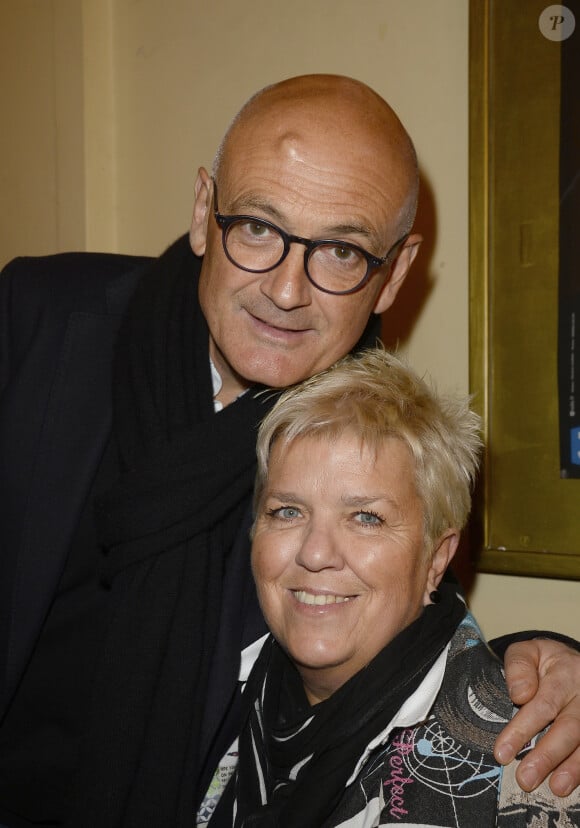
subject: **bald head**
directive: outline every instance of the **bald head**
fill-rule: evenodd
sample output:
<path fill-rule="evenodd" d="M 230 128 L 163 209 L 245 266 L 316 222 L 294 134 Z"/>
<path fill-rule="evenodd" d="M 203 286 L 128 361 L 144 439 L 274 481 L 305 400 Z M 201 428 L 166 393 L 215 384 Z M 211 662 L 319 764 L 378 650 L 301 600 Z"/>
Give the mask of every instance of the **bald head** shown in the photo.
<path fill-rule="evenodd" d="M 336 177 L 345 174 L 352 177 L 356 187 L 356 163 L 360 164 L 362 170 L 371 170 L 384 185 L 383 195 L 399 235 L 410 232 L 416 211 L 418 192 L 418 173 L 416 156 L 412 141 L 392 108 L 372 89 L 359 81 L 343 76 L 318 74 L 295 77 L 264 88 L 249 99 L 234 119 L 224 137 L 216 155 L 213 172 L 216 179 L 233 164 L 238 165 L 252 148 L 268 143 L 278 153 L 300 155 L 303 145 L 315 146 L 328 176 Z"/>

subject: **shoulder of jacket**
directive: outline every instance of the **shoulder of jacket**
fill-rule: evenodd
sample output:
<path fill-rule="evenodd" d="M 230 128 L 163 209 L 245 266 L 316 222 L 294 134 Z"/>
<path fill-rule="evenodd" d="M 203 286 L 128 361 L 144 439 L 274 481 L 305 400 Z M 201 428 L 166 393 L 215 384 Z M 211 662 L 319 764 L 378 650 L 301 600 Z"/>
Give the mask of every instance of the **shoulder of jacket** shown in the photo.
<path fill-rule="evenodd" d="M 36 318 L 40 312 L 56 319 L 66 317 L 72 312 L 99 313 L 121 313 L 138 280 L 139 275 L 152 260 L 148 257 L 93 253 L 64 253 L 51 256 L 17 258 L 8 263 L 0 275 L 0 301 L 3 314 L 13 321 Z M 111 296 L 115 300 L 111 308 Z"/>

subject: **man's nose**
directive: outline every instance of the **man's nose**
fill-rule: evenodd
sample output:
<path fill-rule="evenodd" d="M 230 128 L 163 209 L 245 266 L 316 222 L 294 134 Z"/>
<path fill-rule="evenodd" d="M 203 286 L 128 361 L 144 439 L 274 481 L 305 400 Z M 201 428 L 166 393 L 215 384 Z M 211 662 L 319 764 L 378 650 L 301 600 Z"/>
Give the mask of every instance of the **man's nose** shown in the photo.
<path fill-rule="evenodd" d="M 311 301 L 311 286 L 304 269 L 304 250 L 301 245 L 293 244 L 284 260 L 274 269 L 264 274 L 260 284 L 261 292 L 266 296 L 279 308 L 286 311 L 309 305 Z"/>

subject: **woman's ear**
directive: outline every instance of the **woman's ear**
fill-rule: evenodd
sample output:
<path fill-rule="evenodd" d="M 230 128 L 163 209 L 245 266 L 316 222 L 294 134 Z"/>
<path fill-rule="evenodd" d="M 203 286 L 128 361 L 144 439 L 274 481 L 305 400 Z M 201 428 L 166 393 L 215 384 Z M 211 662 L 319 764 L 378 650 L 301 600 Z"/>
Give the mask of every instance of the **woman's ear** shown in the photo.
<path fill-rule="evenodd" d="M 376 314 L 381 314 L 391 306 L 395 299 L 417 254 L 422 240 L 422 236 L 418 234 L 412 234 L 406 240 L 399 252 L 391 267 L 389 275 L 384 284 L 377 298 L 373 311 Z"/>
<path fill-rule="evenodd" d="M 205 253 L 208 227 L 208 223 L 211 207 L 213 184 L 212 180 L 205 168 L 199 168 L 195 184 L 195 197 L 193 209 L 193 214 L 190 232 L 190 244 L 193 251 L 196 255 L 200 256 Z"/>
<path fill-rule="evenodd" d="M 428 571 L 423 603 L 426 606 L 431 603 L 430 595 L 438 586 L 449 564 L 453 558 L 458 548 L 460 537 L 460 532 L 455 529 L 448 529 L 437 542 Z"/>

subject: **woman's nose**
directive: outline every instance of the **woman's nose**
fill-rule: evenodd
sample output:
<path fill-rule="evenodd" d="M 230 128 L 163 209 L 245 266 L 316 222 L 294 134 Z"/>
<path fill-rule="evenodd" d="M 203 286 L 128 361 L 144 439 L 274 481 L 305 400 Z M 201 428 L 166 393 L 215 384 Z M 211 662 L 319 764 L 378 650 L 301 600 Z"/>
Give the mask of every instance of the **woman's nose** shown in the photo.
<path fill-rule="evenodd" d="M 336 569 L 341 569 L 344 564 L 339 533 L 323 525 L 312 525 L 306 530 L 296 557 L 297 564 L 311 571 L 318 571 L 329 568 Z"/>

